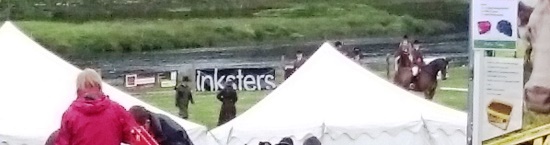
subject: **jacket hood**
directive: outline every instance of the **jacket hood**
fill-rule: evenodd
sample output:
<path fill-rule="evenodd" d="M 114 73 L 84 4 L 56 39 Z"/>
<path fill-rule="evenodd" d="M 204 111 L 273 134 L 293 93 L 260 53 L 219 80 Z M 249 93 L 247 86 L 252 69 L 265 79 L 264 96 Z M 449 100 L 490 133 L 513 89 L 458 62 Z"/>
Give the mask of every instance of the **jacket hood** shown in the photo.
<path fill-rule="evenodd" d="M 78 98 L 73 102 L 72 107 L 76 109 L 78 111 L 84 114 L 88 115 L 100 113 L 107 109 L 111 103 L 110 104 L 110 99 L 100 90 L 102 89 L 88 89 L 86 90 L 78 90 L 77 92 Z"/>

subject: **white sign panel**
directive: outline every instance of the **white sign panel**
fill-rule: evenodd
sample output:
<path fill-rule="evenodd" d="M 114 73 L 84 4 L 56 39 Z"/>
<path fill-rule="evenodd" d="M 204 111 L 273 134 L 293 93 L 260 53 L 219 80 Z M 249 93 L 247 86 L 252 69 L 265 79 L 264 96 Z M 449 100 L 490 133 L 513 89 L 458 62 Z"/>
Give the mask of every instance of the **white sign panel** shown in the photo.
<path fill-rule="evenodd" d="M 518 0 L 472 0 L 472 23 L 470 28 L 472 29 L 473 33 L 472 37 L 474 41 L 474 49 L 486 49 L 509 50 L 515 50 L 517 38 L 518 38 L 517 29 Z"/>
<path fill-rule="evenodd" d="M 480 122 L 482 140 L 490 139 L 522 128 L 523 108 L 523 60 L 514 58 L 484 58 L 479 76 L 481 84 L 479 97 L 481 102 L 479 104 Z"/>

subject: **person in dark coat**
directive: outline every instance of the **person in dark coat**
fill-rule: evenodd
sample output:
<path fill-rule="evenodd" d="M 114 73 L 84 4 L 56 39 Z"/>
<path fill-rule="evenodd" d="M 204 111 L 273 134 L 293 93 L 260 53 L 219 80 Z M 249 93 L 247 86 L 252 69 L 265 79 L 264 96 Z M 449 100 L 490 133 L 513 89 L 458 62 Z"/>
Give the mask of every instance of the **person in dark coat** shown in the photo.
<path fill-rule="evenodd" d="M 57 137 L 57 133 L 58 135 L 59 130 L 57 130 L 53 132 L 48 138 L 45 144 L 46 145 L 55 145 L 55 140 Z"/>
<path fill-rule="evenodd" d="M 353 58 L 351 59 L 357 62 L 359 62 L 362 58 L 362 54 L 360 48 L 356 47 L 353 49 L 353 52 L 351 56 L 349 57 Z"/>
<path fill-rule="evenodd" d="M 165 115 L 161 114 L 154 113 L 147 110 L 141 106 L 134 106 L 129 109 L 130 114 L 134 117 L 137 123 L 145 128 L 155 139 L 160 145 L 193 145 L 193 144 L 188 135 L 185 129 L 176 122 Z"/>
<path fill-rule="evenodd" d="M 219 115 L 218 126 L 220 126 L 231 120 L 236 117 L 236 107 L 235 105 L 238 100 L 237 94 L 234 88 L 233 87 L 231 82 L 227 82 L 229 83 L 226 83 L 224 88 L 217 95 L 217 99 L 222 102 L 221 110 Z"/>
<path fill-rule="evenodd" d="M 188 107 L 189 103 L 194 104 L 194 102 L 191 90 L 190 89 L 185 83 L 189 81 L 188 77 L 184 77 L 179 85 L 174 88 L 176 91 L 176 101 L 175 99 L 176 104 L 175 104 L 179 109 L 179 116 L 184 119 L 188 119 Z"/>
<path fill-rule="evenodd" d="M 309 138 L 302 144 L 305 145 L 321 145 L 321 143 L 319 139 L 316 137 L 314 136 Z"/>

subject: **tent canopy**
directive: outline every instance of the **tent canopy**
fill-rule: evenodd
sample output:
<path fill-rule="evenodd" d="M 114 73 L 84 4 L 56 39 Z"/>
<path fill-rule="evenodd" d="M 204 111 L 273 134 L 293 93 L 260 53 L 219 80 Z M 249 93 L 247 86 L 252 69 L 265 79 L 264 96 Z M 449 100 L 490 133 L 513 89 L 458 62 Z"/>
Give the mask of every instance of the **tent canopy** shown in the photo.
<path fill-rule="evenodd" d="M 81 70 L 45 49 L 23 33 L 10 22 L 5 22 L 0 29 L 0 65 L 3 71 L 0 71 L 1 80 L 0 85 L 1 90 L 0 101 L 0 142 L 5 141 L 10 144 L 43 144 L 47 138 L 54 130 L 58 129 L 61 123 L 61 116 L 71 103 L 76 97 L 76 76 Z M 134 105 L 141 105 L 153 112 L 167 115 L 185 128 L 193 141 L 197 144 L 207 144 L 208 138 L 206 127 L 181 119 L 166 112 L 145 103 L 105 83 L 103 85 L 104 91 L 113 100 L 127 108 Z"/>
<path fill-rule="evenodd" d="M 365 69 L 339 53 L 335 48 L 327 42 L 320 47 L 302 67 L 275 90 L 257 104 L 233 120 L 210 131 L 220 144 L 240 145 L 245 144 L 256 144 L 260 141 L 267 141 L 276 142 L 284 137 L 290 136 L 300 145 L 308 136 L 315 136 L 320 137 L 324 145 L 337 144 L 356 145 L 373 144 L 398 145 L 435 144 L 452 144 L 461 145 L 466 143 L 466 113 L 447 108 L 416 96 L 405 90 L 399 88 Z"/>

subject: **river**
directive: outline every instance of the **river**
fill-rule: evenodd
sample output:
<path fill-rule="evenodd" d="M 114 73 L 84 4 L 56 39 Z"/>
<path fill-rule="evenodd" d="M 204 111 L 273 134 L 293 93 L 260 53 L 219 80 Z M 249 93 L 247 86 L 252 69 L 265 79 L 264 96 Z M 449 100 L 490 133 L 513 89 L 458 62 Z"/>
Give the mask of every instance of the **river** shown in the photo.
<path fill-rule="evenodd" d="M 307 55 L 311 55 L 321 45 L 323 41 L 296 44 L 274 45 L 239 47 L 211 48 L 202 48 L 183 50 L 177 50 L 153 52 L 129 53 L 119 53 L 84 55 L 68 55 L 63 57 L 78 66 L 88 66 L 92 65 L 101 68 L 103 76 L 107 79 L 116 79 L 122 77 L 125 72 L 138 70 L 151 71 L 188 70 L 194 68 L 223 68 L 246 67 L 276 67 L 281 65 L 281 56 L 285 55 L 291 58 L 296 50 L 301 50 Z M 418 37 L 423 43 L 423 52 L 426 57 L 432 57 L 443 56 L 451 58 L 453 65 L 463 65 L 467 64 L 468 38 L 467 33 L 450 34 L 427 37 Z M 362 63 L 376 70 L 383 70 L 386 66 L 385 58 L 388 53 L 393 53 L 400 38 L 367 38 L 343 40 L 345 47 L 359 47 L 363 52 L 364 58 Z"/>

